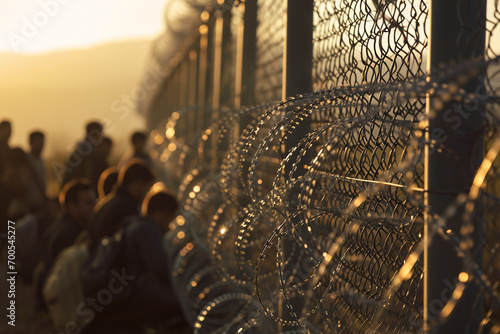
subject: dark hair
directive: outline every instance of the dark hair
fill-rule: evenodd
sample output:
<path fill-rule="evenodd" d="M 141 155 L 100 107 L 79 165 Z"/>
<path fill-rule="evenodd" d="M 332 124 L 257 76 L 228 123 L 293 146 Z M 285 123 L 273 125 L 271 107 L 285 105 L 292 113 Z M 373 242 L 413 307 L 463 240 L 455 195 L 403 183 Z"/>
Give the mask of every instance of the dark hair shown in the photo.
<path fill-rule="evenodd" d="M 118 184 L 121 186 L 125 186 L 129 185 L 135 181 L 140 181 L 147 182 L 155 180 L 155 176 L 151 169 L 147 166 L 145 162 L 140 159 L 133 158 L 124 166 L 120 169 L 118 177 Z"/>
<path fill-rule="evenodd" d="M 11 127 L 11 122 L 8 120 L 4 120 L 0 122 L 0 128 L 7 127 L 11 128 L 9 127 Z"/>
<path fill-rule="evenodd" d="M 138 142 L 139 141 L 146 141 L 146 134 L 143 132 L 137 131 L 132 134 L 131 139 L 132 144 L 134 144 Z"/>
<path fill-rule="evenodd" d="M 98 132 L 102 132 L 103 128 L 102 124 L 98 122 L 94 121 L 87 123 L 86 128 L 86 133 L 89 134 L 94 131 L 97 130 Z"/>
<path fill-rule="evenodd" d="M 89 181 L 86 179 L 74 179 L 67 183 L 62 189 L 59 195 L 59 202 L 61 207 L 65 207 L 70 203 L 78 203 L 80 193 L 87 191 L 92 190 Z"/>
<path fill-rule="evenodd" d="M 43 139 L 45 136 L 43 132 L 39 131 L 34 131 L 30 133 L 29 137 L 29 141 L 30 143 L 37 138 L 39 138 Z"/>
<path fill-rule="evenodd" d="M 146 196 L 144 203 L 146 207 L 146 214 L 149 215 L 153 214 L 159 211 L 175 212 L 178 208 L 178 203 L 176 198 L 173 194 L 163 191 L 155 193 L 150 196 Z"/>
<path fill-rule="evenodd" d="M 117 169 L 113 167 L 109 167 L 101 173 L 101 174 L 98 181 L 98 187 L 99 197 L 103 197 L 108 195 L 113 189 L 114 185 L 116 185 L 118 178 L 118 171 Z"/>

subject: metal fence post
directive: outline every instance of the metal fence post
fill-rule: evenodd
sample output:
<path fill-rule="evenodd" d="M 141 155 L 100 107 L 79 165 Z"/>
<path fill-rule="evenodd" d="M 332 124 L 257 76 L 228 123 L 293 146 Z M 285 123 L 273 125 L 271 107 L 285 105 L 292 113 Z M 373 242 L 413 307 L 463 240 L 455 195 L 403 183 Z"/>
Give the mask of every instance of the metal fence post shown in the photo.
<path fill-rule="evenodd" d="M 426 111 L 429 117 L 426 143 L 425 179 L 427 192 L 425 199 L 426 212 L 424 234 L 424 240 L 426 247 L 424 254 L 424 321 L 428 332 L 428 322 L 436 319 L 451 296 L 459 275 L 463 270 L 462 260 L 449 243 L 437 234 L 431 241 L 428 236 L 429 228 L 434 221 L 431 216 L 443 214 L 447 207 L 454 202 L 458 194 L 468 192 L 477 169 L 482 160 L 483 137 L 479 134 L 484 123 L 484 117 L 479 107 L 469 112 L 467 117 L 463 117 L 463 103 L 437 101 L 438 97 L 432 95 L 427 98 Z M 433 74 L 439 65 L 484 57 L 485 39 L 485 14 L 486 0 L 457 1 L 453 0 L 431 0 L 430 9 L 430 29 L 428 69 L 433 81 L 439 80 Z M 452 313 L 442 327 L 439 327 L 439 333 L 476 333 L 482 317 L 482 301 L 477 299 L 479 288 L 475 283 L 469 283 Z M 445 230 L 460 236 L 461 214 L 460 209 L 447 223 Z M 475 77 L 461 87 L 473 94 L 483 83 Z M 474 232 L 475 248 L 480 237 L 480 226 L 475 226 Z M 476 263 L 480 264 L 482 255 L 481 251 L 476 251 Z M 450 116 L 454 116 L 457 121 L 450 122 Z"/>
<path fill-rule="evenodd" d="M 238 100 L 235 101 L 235 107 L 238 108 L 245 106 L 253 105 L 255 102 L 255 81 L 256 59 L 256 40 L 257 18 L 257 1 L 248 1 L 239 5 L 243 7 L 243 26 L 241 30 L 241 35 L 237 37 L 242 39 L 242 46 L 241 55 L 238 55 L 237 62 L 241 56 L 241 71 L 237 79 L 241 80 Z M 250 115 L 243 115 L 240 120 L 240 125 L 237 130 L 238 134 L 242 132 L 251 121 Z"/>
<path fill-rule="evenodd" d="M 284 0 L 285 4 L 283 60 L 282 100 L 286 100 L 289 97 L 312 92 L 313 26 L 314 0 Z M 306 120 L 297 125 L 293 132 L 288 134 L 284 147 L 285 154 L 298 144 L 303 137 L 310 131 L 311 123 Z M 288 257 L 293 246 L 294 241 L 282 238 L 284 256 Z M 285 267 L 285 280 L 287 272 L 291 272 L 295 266 L 295 261 L 291 260 Z M 300 309 L 301 305 L 301 300 L 295 299 L 291 301 L 295 309 Z M 288 173 L 291 171 L 292 165 L 285 167 L 284 173 Z M 282 303 L 280 303 L 280 313 L 284 312 Z M 303 172 L 299 169 L 298 173 Z M 283 302 L 283 298 L 279 301 Z M 283 315 L 285 319 L 288 317 Z"/>
<path fill-rule="evenodd" d="M 207 23 L 209 14 L 206 10 L 202 15 L 202 19 L 204 16 L 204 23 L 199 27 L 200 37 L 199 55 L 198 78 L 198 91 L 197 104 L 198 108 L 197 112 L 196 134 L 200 133 L 205 125 L 205 120 L 206 92 L 207 77 L 208 67 L 208 56 L 207 52 L 208 44 L 208 31 L 209 29 Z"/>

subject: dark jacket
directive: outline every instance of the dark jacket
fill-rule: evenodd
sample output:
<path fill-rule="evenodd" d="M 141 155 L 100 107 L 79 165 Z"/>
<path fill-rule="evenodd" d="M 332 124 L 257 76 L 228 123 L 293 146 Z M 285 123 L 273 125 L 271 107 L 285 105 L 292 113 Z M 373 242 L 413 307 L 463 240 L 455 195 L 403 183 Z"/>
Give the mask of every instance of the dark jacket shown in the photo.
<path fill-rule="evenodd" d="M 160 320 L 167 332 L 175 332 L 179 329 L 188 329 L 189 325 L 185 321 L 175 293 L 170 283 L 170 273 L 167 262 L 167 254 L 163 244 L 163 233 L 159 226 L 152 221 L 142 217 L 134 216 L 124 220 L 121 225 L 124 229 L 123 234 L 121 260 L 116 270 L 125 280 L 124 289 L 115 292 L 121 296 L 115 299 L 101 312 L 96 312 L 94 321 L 90 326 L 98 332 L 107 332 L 99 329 L 112 323 L 133 326 L 151 321 L 156 322 Z"/>
<path fill-rule="evenodd" d="M 51 267 L 60 252 L 74 243 L 79 234 L 83 231 L 83 227 L 76 222 L 66 213 L 64 213 L 57 218 L 47 229 L 42 236 L 43 254 L 43 260 L 47 268 Z"/>
<path fill-rule="evenodd" d="M 79 235 L 84 229 L 66 213 L 63 213 L 52 223 L 42 235 L 41 246 L 42 252 L 39 265 L 35 275 L 35 310 L 46 310 L 45 302 L 42 293 L 44 284 L 52 266 L 60 252 L 74 243 Z"/>
<path fill-rule="evenodd" d="M 163 244 L 163 232 L 159 226 L 154 222 L 144 217 L 135 217 L 130 219 L 126 229 L 125 265 L 129 273 L 133 275 L 138 275 L 145 272 L 151 273 L 164 282 L 169 282 L 169 275 L 167 265 L 167 254 Z"/>
<path fill-rule="evenodd" d="M 170 273 L 167 262 L 167 254 L 164 245 L 163 231 L 155 222 L 143 217 L 135 217 L 127 226 L 125 236 L 124 260 L 126 273 L 135 277 L 132 283 L 133 287 L 131 305 L 135 305 L 142 309 L 137 311 L 146 312 L 152 316 L 156 313 L 172 319 L 183 319 L 181 308 L 171 284 Z"/>
<path fill-rule="evenodd" d="M 96 245 L 103 236 L 110 236 L 118 230 L 124 219 L 130 216 L 136 216 L 139 212 L 138 205 L 130 194 L 124 189 L 124 188 L 120 187 L 112 194 L 103 200 L 105 201 L 97 210 L 90 221 L 89 230 L 92 241 L 92 246 Z"/>

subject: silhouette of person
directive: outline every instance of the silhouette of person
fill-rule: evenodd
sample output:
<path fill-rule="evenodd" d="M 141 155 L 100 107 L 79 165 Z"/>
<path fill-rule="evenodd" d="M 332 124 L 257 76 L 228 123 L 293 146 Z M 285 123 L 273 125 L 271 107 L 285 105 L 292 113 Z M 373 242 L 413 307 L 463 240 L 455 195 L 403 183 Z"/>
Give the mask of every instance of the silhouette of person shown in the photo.
<path fill-rule="evenodd" d="M 146 146 L 147 138 L 146 134 L 144 132 L 136 131 L 131 135 L 132 153 L 125 154 L 121 160 L 118 166 L 122 166 L 127 163 L 130 159 L 137 158 L 142 159 L 148 166 L 153 167 L 153 163 L 151 158 L 145 150 Z"/>
<path fill-rule="evenodd" d="M 176 295 L 171 284 L 170 273 L 167 263 L 167 254 L 164 244 L 163 234 L 169 231 L 170 222 L 178 215 L 178 205 L 175 195 L 167 191 L 156 191 L 152 189 L 146 196 L 143 202 L 141 216 L 132 218 L 130 224 L 126 227 L 124 256 L 125 262 L 125 272 L 137 277 L 132 283 L 133 287 L 131 299 L 128 303 L 128 307 L 143 320 L 161 318 L 169 329 L 177 329 L 181 327 L 188 327 L 183 315 Z"/>
<path fill-rule="evenodd" d="M 62 250 L 72 245 L 75 241 L 80 233 L 86 229 L 96 201 L 96 194 L 86 179 L 76 179 L 67 183 L 60 192 L 59 201 L 63 211 L 47 229 L 42 236 L 42 252 L 40 268 L 37 269 L 38 272 L 36 280 L 36 309 L 41 310 L 45 309 L 42 293 L 46 277 L 58 255 Z"/>
<path fill-rule="evenodd" d="M 8 158 L 9 153 L 11 149 L 9 145 L 9 141 L 11 136 L 12 130 L 11 122 L 7 120 L 3 120 L 0 124 L 0 175 L 4 173 L 3 172 L 6 167 L 6 165 Z"/>
<path fill-rule="evenodd" d="M 163 234 L 169 230 L 169 224 L 177 215 L 178 206 L 175 195 L 163 190 L 159 191 L 152 189 L 147 194 L 142 204 L 142 215 L 130 217 L 126 219 L 123 236 L 123 254 L 124 272 L 134 278 L 126 288 L 120 292 L 123 296 L 112 301 L 101 313 L 97 314 L 92 327 L 102 330 L 107 326 L 107 330 L 116 330 L 115 325 L 110 328 L 109 319 L 114 319 L 117 324 L 131 326 L 161 320 L 164 330 L 169 333 L 189 329 L 170 280 L 170 270 L 167 263 L 167 253 L 164 244 Z"/>
<path fill-rule="evenodd" d="M 28 187 L 25 198 L 28 204 L 30 212 L 35 212 L 41 209 L 46 199 L 46 173 L 44 160 L 42 159 L 41 154 L 43 150 L 45 141 L 45 135 L 40 131 L 33 131 L 29 136 L 29 142 L 30 150 L 26 155 L 30 174 L 29 179 Z"/>
<path fill-rule="evenodd" d="M 11 194 L 9 189 L 8 184 L 3 181 L 6 168 L 7 168 L 7 163 L 10 157 L 10 153 L 11 149 L 9 145 L 9 140 L 11 136 L 12 130 L 10 121 L 6 120 L 0 121 L 0 227 L 0 234 L 5 235 L 7 231 L 7 212 L 10 204 Z"/>
<path fill-rule="evenodd" d="M 84 139 L 78 143 L 74 151 L 67 157 L 62 183 L 63 186 L 70 181 L 74 179 L 85 178 L 92 181 L 93 165 L 94 159 L 96 152 L 96 148 L 103 140 L 103 127 L 101 123 L 93 121 L 86 124 L 86 134 Z"/>
<path fill-rule="evenodd" d="M 10 150 L 6 163 L 6 166 L 0 179 L 0 182 L 5 186 L 4 190 L 7 190 L 7 194 L 5 197 L 8 203 L 7 208 L 7 218 L 14 221 L 24 216 L 29 210 L 29 203 L 26 202 L 25 197 L 27 193 L 28 186 L 31 179 L 31 175 L 29 169 L 27 157 L 24 151 L 21 148 L 17 147 Z"/>

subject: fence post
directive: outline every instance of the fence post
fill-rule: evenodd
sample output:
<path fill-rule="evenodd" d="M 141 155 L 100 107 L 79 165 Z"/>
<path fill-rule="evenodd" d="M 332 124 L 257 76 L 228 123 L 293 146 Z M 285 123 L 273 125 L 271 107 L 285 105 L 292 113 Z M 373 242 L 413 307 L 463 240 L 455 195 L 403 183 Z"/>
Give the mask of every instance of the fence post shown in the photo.
<path fill-rule="evenodd" d="M 198 108 L 196 112 L 197 116 L 196 125 L 196 133 L 199 134 L 203 129 L 205 125 L 205 121 L 206 115 L 205 116 L 206 98 L 207 72 L 208 72 L 208 56 L 207 52 L 208 46 L 208 32 L 209 28 L 207 23 L 209 19 L 209 15 L 208 11 L 203 11 L 202 16 L 203 24 L 199 28 L 200 37 L 199 56 L 198 74 L 197 103 Z"/>
<path fill-rule="evenodd" d="M 312 60 L 313 16 L 314 0 L 285 0 L 285 22 L 283 75 L 282 98 L 284 101 L 287 97 L 299 94 L 311 92 L 312 88 Z"/>
<path fill-rule="evenodd" d="M 463 264 L 451 244 L 437 234 L 431 241 L 428 236 L 429 224 L 434 223 L 433 216 L 442 215 L 447 207 L 454 202 L 458 194 L 468 192 L 477 169 L 483 158 L 483 136 L 479 135 L 484 124 L 484 116 L 478 106 L 472 111 L 463 103 L 438 101 L 436 95 L 427 95 L 426 112 L 429 118 L 426 139 L 425 181 L 427 190 L 425 200 L 426 211 L 424 233 L 424 240 L 426 247 L 424 253 L 424 332 L 430 331 L 429 322 L 437 318 L 450 298 L 459 276 L 463 269 Z M 453 0 L 430 0 L 430 28 L 428 70 L 432 81 L 438 80 L 434 72 L 439 65 L 457 63 L 461 60 L 470 60 L 484 57 L 486 0 L 457 1 Z M 437 328 L 439 333 L 476 333 L 482 317 L 482 300 L 476 298 L 480 293 L 478 286 L 472 282 L 468 285 L 452 313 L 442 327 Z M 458 211 L 448 222 L 445 230 L 460 236 L 462 210 Z M 473 94 L 483 87 L 481 79 L 475 78 L 460 87 Z M 474 248 L 478 247 L 481 231 L 480 226 L 474 226 Z M 475 249 L 475 261 L 481 265 L 482 254 L 481 250 Z M 464 273 L 461 278 L 467 277 Z"/>
<path fill-rule="evenodd" d="M 285 0 L 283 65 L 282 94 L 282 100 L 286 100 L 289 97 L 312 92 L 313 31 L 313 24 L 314 0 Z M 305 120 L 296 126 L 293 132 L 289 133 L 285 142 L 284 153 L 288 152 L 299 143 L 302 138 L 310 131 L 311 125 L 309 121 Z M 284 256 L 287 257 L 292 256 L 291 251 L 294 241 L 283 238 L 282 241 Z M 287 273 L 291 273 L 297 263 L 291 259 L 285 267 L 285 280 Z M 301 299 L 295 299 L 291 301 L 295 309 L 301 309 Z M 281 298 L 279 306 L 281 315 L 284 311 L 283 306 L 283 298 Z M 292 165 L 288 165 L 284 170 L 287 174 L 291 171 Z M 304 172 L 301 168 L 297 173 Z M 291 228 L 288 225 L 286 229 Z M 283 315 L 285 319 L 288 317 Z"/>
<path fill-rule="evenodd" d="M 249 1 L 238 4 L 243 7 L 239 11 L 243 13 L 242 26 L 238 36 L 238 43 L 241 43 L 241 49 L 237 56 L 237 63 L 241 64 L 237 67 L 237 71 L 240 70 L 242 72 L 236 74 L 236 85 L 238 88 L 235 92 L 235 108 L 239 109 L 243 106 L 249 106 L 255 104 L 255 81 L 256 59 L 256 40 L 257 18 L 257 1 Z M 239 126 L 235 130 L 235 135 L 237 138 L 251 121 L 251 115 L 242 115 Z"/>
<path fill-rule="evenodd" d="M 257 1 L 249 1 L 245 3 L 241 3 L 244 5 L 244 19 L 243 50 L 242 69 L 241 78 L 242 82 L 241 91 L 241 106 L 247 106 L 255 104 L 255 80 L 256 58 L 256 40 L 257 18 Z"/>
<path fill-rule="evenodd" d="M 222 61 L 222 49 L 223 37 L 224 19 L 221 14 L 216 12 L 214 38 L 214 49 L 213 72 L 213 83 L 212 97 L 213 119 L 217 118 L 218 114 L 218 110 L 220 107 L 220 100 Z"/>

